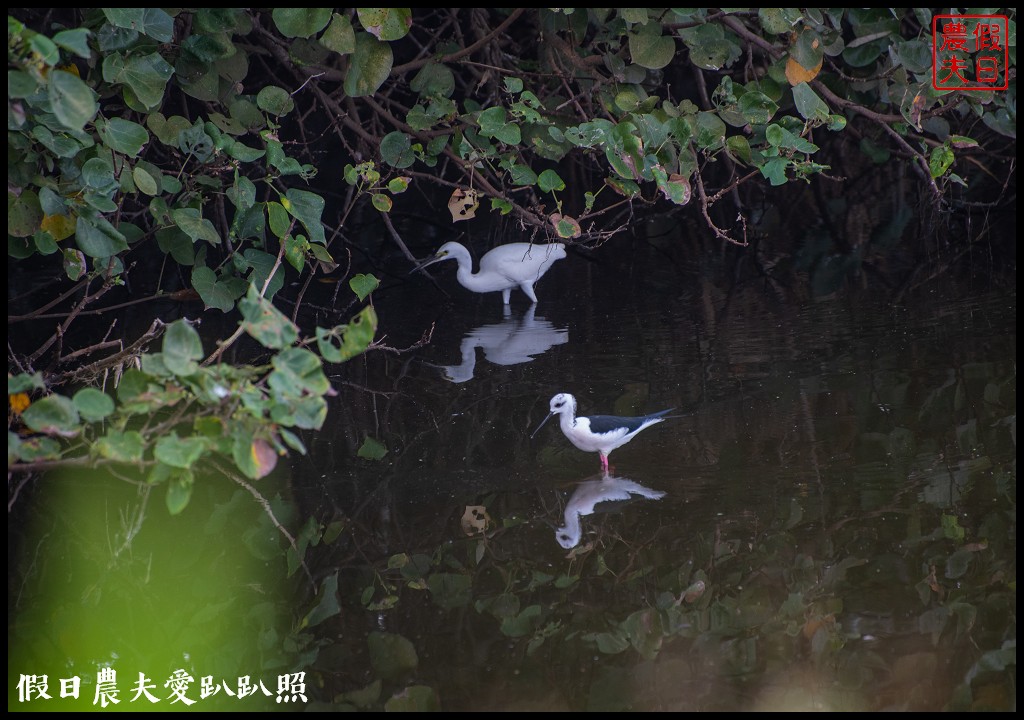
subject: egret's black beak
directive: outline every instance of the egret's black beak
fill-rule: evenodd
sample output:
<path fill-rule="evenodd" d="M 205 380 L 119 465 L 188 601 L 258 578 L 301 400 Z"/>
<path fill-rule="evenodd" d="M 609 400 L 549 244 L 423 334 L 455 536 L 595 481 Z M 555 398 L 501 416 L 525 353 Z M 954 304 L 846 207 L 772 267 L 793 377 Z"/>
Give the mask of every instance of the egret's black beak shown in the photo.
<path fill-rule="evenodd" d="M 532 439 L 539 431 L 543 426 L 552 416 L 557 414 L 552 412 L 547 415 L 537 427 L 531 435 L 530 438 Z"/>

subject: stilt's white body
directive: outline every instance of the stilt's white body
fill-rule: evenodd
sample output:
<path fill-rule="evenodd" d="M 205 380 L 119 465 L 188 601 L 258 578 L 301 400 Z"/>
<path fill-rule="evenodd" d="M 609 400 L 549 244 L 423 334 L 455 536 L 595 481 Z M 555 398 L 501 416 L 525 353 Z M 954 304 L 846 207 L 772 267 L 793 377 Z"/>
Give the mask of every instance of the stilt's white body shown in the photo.
<path fill-rule="evenodd" d="M 598 452 L 601 460 L 602 468 L 608 470 L 608 457 L 611 451 L 627 443 L 645 429 L 664 420 L 663 416 L 672 409 L 637 417 L 607 416 L 576 416 L 576 401 L 573 395 L 566 393 L 559 393 L 550 400 L 550 414 L 542 421 L 541 426 L 552 416 L 556 414 L 560 415 L 560 426 L 563 433 L 576 447 L 586 452 Z"/>
<path fill-rule="evenodd" d="M 555 261 L 566 257 L 565 245 L 561 243 L 542 244 L 522 243 L 512 243 L 495 247 L 481 258 L 479 272 L 473 273 L 472 268 L 472 259 L 467 249 L 458 242 L 447 242 L 439 249 L 434 258 L 423 264 L 419 268 L 444 260 L 453 259 L 458 263 L 457 279 L 462 286 L 471 291 L 481 293 L 501 291 L 504 304 L 509 305 L 511 290 L 518 286 L 534 304 L 538 301 L 533 286 L 550 268 Z"/>

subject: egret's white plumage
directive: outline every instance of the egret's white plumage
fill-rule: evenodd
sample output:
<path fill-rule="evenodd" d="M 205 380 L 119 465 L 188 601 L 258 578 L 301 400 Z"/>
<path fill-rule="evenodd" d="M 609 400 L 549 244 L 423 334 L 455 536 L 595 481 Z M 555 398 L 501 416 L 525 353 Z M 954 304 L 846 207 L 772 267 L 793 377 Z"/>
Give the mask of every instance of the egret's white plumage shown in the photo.
<path fill-rule="evenodd" d="M 608 456 L 611 451 L 627 443 L 643 430 L 664 420 L 664 415 L 673 409 L 667 409 L 644 416 L 632 417 L 597 415 L 593 416 L 576 416 L 577 404 L 574 396 L 567 393 L 559 393 L 550 400 L 550 412 L 539 425 L 531 437 L 554 415 L 560 415 L 560 426 L 563 433 L 576 447 L 586 452 L 599 452 L 603 470 L 608 470 Z"/>
<path fill-rule="evenodd" d="M 581 537 L 581 516 L 593 514 L 596 505 L 602 502 L 630 500 L 635 494 L 651 499 L 658 499 L 665 496 L 666 492 L 653 490 L 628 479 L 611 476 L 606 473 L 600 480 L 589 480 L 580 483 L 569 500 L 564 512 L 565 525 L 556 529 L 556 539 L 563 548 L 570 549 L 579 544 Z"/>
<path fill-rule="evenodd" d="M 462 286 L 471 291 L 481 293 L 501 291 L 504 304 L 509 305 L 511 289 L 519 287 L 534 304 L 538 301 L 533 286 L 550 268 L 555 261 L 566 257 L 565 245 L 561 243 L 542 244 L 522 243 L 512 243 L 495 247 L 481 258 L 478 272 L 472 272 L 472 259 L 468 251 L 462 244 L 452 241 L 441 246 L 434 258 L 420 265 L 418 270 L 440 261 L 453 259 L 458 263 L 457 279 Z"/>

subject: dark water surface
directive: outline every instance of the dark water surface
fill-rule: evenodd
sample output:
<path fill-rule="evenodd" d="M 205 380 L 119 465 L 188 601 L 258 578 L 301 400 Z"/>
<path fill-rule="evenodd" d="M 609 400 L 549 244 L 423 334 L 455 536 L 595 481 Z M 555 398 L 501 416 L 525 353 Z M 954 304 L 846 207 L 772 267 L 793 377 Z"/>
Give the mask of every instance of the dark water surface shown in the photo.
<path fill-rule="evenodd" d="M 9 704 L 16 708 L 18 674 L 50 667 L 57 678 L 118 666 L 124 700 L 143 669 L 159 683 L 180 665 L 199 677 L 262 677 L 272 694 L 283 668 L 304 667 L 308 707 L 471 710 L 850 710 L 1015 709 L 1016 294 L 966 296 L 938 284 L 897 304 L 848 297 L 794 300 L 761 281 L 729 290 L 647 248 L 617 270 L 601 260 L 601 251 L 571 255 L 538 283 L 536 308 L 515 290 L 507 310 L 497 294 L 474 295 L 455 284 L 454 267 L 431 267 L 449 300 L 422 277 L 375 293 L 384 344 L 402 351 L 432 329 L 431 342 L 408 352 L 379 350 L 329 372 L 337 390 L 325 429 L 308 439 L 309 454 L 259 487 L 294 534 L 312 517 L 328 536 L 305 550 L 306 567 L 286 578 L 279 534 L 249 494 L 226 482 L 195 498 L 183 517 L 168 518 L 162 502 L 106 477 L 60 478 L 81 493 L 30 514 L 41 529 L 9 557 Z M 598 455 L 573 448 L 553 420 L 530 439 L 556 392 L 575 394 L 581 414 L 635 415 L 673 407 L 672 416 L 612 453 L 610 474 L 602 475 Z M 262 692 L 251 700 L 205 698 L 194 709 L 283 707 Z M 306 569 L 326 595 L 310 601 Z M 42 608 L 32 593 L 60 599 Z"/>

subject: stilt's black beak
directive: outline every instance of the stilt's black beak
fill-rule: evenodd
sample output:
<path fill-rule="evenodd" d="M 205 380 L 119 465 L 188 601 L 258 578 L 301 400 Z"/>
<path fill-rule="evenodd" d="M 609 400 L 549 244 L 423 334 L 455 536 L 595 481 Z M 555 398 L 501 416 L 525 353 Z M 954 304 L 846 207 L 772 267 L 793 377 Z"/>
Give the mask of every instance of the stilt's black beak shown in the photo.
<path fill-rule="evenodd" d="M 543 426 L 555 413 L 549 413 L 542 421 L 530 436 L 531 440 L 539 431 Z"/>

